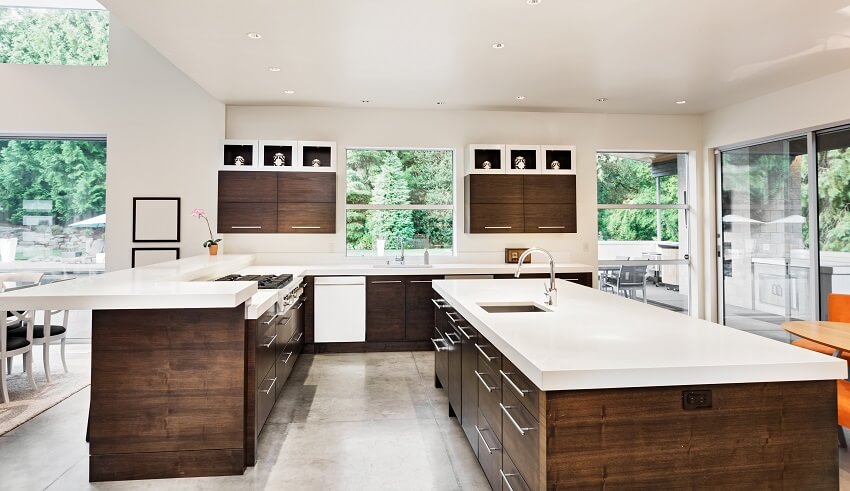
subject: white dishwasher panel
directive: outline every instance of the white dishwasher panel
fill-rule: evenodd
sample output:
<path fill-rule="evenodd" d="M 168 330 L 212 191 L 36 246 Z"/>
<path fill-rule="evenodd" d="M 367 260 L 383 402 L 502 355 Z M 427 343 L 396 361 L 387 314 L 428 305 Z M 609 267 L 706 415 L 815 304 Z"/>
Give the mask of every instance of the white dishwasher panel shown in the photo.
<path fill-rule="evenodd" d="M 364 276 L 347 276 L 343 277 L 315 277 L 315 283 L 314 342 L 319 343 L 342 342 L 364 342 L 366 326 L 366 281 Z"/>

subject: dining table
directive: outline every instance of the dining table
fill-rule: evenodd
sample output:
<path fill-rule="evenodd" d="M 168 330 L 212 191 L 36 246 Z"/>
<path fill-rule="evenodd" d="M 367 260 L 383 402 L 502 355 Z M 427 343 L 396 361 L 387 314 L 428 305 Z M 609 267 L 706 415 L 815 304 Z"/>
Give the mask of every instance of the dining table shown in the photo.
<path fill-rule="evenodd" d="M 796 321 L 789 321 L 782 324 L 783 329 L 792 334 L 829 347 L 834 350 L 833 356 L 839 357 L 843 352 L 850 352 L 850 323 L 830 321 L 812 320 L 800 320 Z"/>

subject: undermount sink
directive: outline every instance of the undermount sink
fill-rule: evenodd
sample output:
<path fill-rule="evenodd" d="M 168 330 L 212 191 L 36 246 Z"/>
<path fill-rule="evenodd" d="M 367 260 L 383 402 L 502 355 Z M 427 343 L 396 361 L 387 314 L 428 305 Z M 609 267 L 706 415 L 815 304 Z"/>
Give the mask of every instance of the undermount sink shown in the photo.
<path fill-rule="evenodd" d="M 533 303 L 479 303 L 478 305 L 484 310 L 489 313 L 520 313 L 543 312 L 551 312 L 551 310 Z"/>
<path fill-rule="evenodd" d="M 374 264 L 373 267 L 376 268 L 408 268 L 412 269 L 431 268 L 434 266 L 430 264 Z"/>

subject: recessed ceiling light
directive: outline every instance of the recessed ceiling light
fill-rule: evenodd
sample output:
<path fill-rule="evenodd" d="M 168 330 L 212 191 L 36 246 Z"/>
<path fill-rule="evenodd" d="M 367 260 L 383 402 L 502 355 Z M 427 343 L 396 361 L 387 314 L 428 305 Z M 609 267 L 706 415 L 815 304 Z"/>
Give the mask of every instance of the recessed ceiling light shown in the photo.
<path fill-rule="evenodd" d="M 284 94 L 291 95 L 295 93 L 295 91 L 293 90 L 284 90 Z"/>
<path fill-rule="evenodd" d="M 675 103 L 679 105 L 682 105 L 687 103 L 687 101 L 685 100 L 677 100 Z"/>
<path fill-rule="evenodd" d="M 492 44 L 492 48 L 496 49 L 500 49 L 504 48 L 505 45 L 503 43 L 499 42 Z"/>
<path fill-rule="evenodd" d="M 522 95 L 518 95 L 520 96 L 516 96 L 516 100 L 525 100 L 526 98 L 526 96 Z"/>
<path fill-rule="evenodd" d="M 529 5 L 536 5 L 542 2 L 540 1 L 542 0 L 528 0 L 525 2 Z"/>
<path fill-rule="evenodd" d="M 602 97 L 596 99 L 597 102 L 603 103 L 608 101 L 608 98 Z"/>
<path fill-rule="evenodd" d="M 361 103 L 367 104 L 371 102 L 372 101 L 368 100 L 364 99 L 365 100 L 361 100 Z"/>
<path fill-rule="evenodd" d="M 439 101 L 435 103 L 438 105 L 443 105 L 446 103 L 442 101 Z"/>
<path fill-rule="evenodd" d="M 251 39 L 258 39 L 262 38 L 262 35 L 258 33 L 254 32 L 250 32 L 246 35 Z"/>
<path fill-rule="evenodd" d="M 281 70 L 281 68 L 273 66 L 272 66 L 268 68 L 270 72 L 280 72 Z"/>

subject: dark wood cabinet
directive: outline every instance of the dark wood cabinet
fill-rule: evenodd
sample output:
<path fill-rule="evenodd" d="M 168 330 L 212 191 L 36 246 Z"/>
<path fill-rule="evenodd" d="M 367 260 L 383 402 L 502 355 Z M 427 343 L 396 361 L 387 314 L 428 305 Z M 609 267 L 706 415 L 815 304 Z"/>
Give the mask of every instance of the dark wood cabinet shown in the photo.
<path fill-rule="evenodd" d="M 526 233 L 575 233 L 577 230 L 576 204 L 524 204 L 524 228 Z"/>
<path fill-rule="evenodd" d="M 367 278 L 366 295 L 366 342 L 388 342 L 405 340 L 405 309 L 406 301 L 404 276 L 371 276 Z"/>
<path fill-rule="evenodd" d="M 524 212 L 522 204 L 472 204 L 468 207 L 466 224 L 467 228 L 466 233 L 522 233 L 524 230 Z"/>
<path fill-rule="evenodd" d="M 336 203 L 278 203 L 277 208 L 277 231 L 281 233 L 336 233 Z"/>
<path fill-rule="evenodd" d="M 461 365 L 461 413 L 458 417 L 465 435 L 477 456 L 479 452 L 478 435 L 476 428 L 478 424 L 478 381 L 475 373 L 478 367 L 478 352 L 475 346 L 479 339 L 477 331 L 471 326 L 460 327 L 461 341 L 461 352 L 462 356 Z"/>
<path fill-rule="evenodd" d="M 276 203 L 245 203 L 226 202 L 219 203 L 217 229 L 219 233 L 273 233 L 277 231 L 278 210 Z"/>
<path fill-rule="evenodd" d="M 278 199 L 278 182 L 277 173 L 263 172 L 221 171 L 218 175 L 218 203 L 230 202 L 253 203 L 275 203 Z"/>
<path fill-rule="evenodd" d="M 523 176 L 523 202 L 526 204 L 545 204 L 568 203 L 576 203 L 576 175 L 544 175 L 527 175 Z"/>
<path fill-rule="evenodd" d="M 278 174 L 276 201 L 280 203 L 336 203 L 336 173 L 328 172 L 284 172 Z"/>
<path fill-rule="evenodd" d="M 463 336 L 459 328 L 463 326 L 465 322 L 453 309 L 447 309 L 446 314 L 448 318 L 448 329 L 446 333 L 446 339 L 448 342 L 448 376 L 449 382 L 448 391 L 450 415 L 455 415 L 460 422 L 462 415 L 462 344 Z"/>
<path fill-rule="evenodd" d="M 429 341 L 434 328 L 433 305 L 431 301 L 434 294 L 431 282 L 439 277 L 405 277 L 405 341 Z"/>
<path fill-rule="evenodd" d="M 510 203 L 519 204 L 523 203 L 523 175 L 486 175 L 474 174 L 466 176 L 465 181 L 465 187 L 467 199 L 470 204 L 479 204 Z"/>

